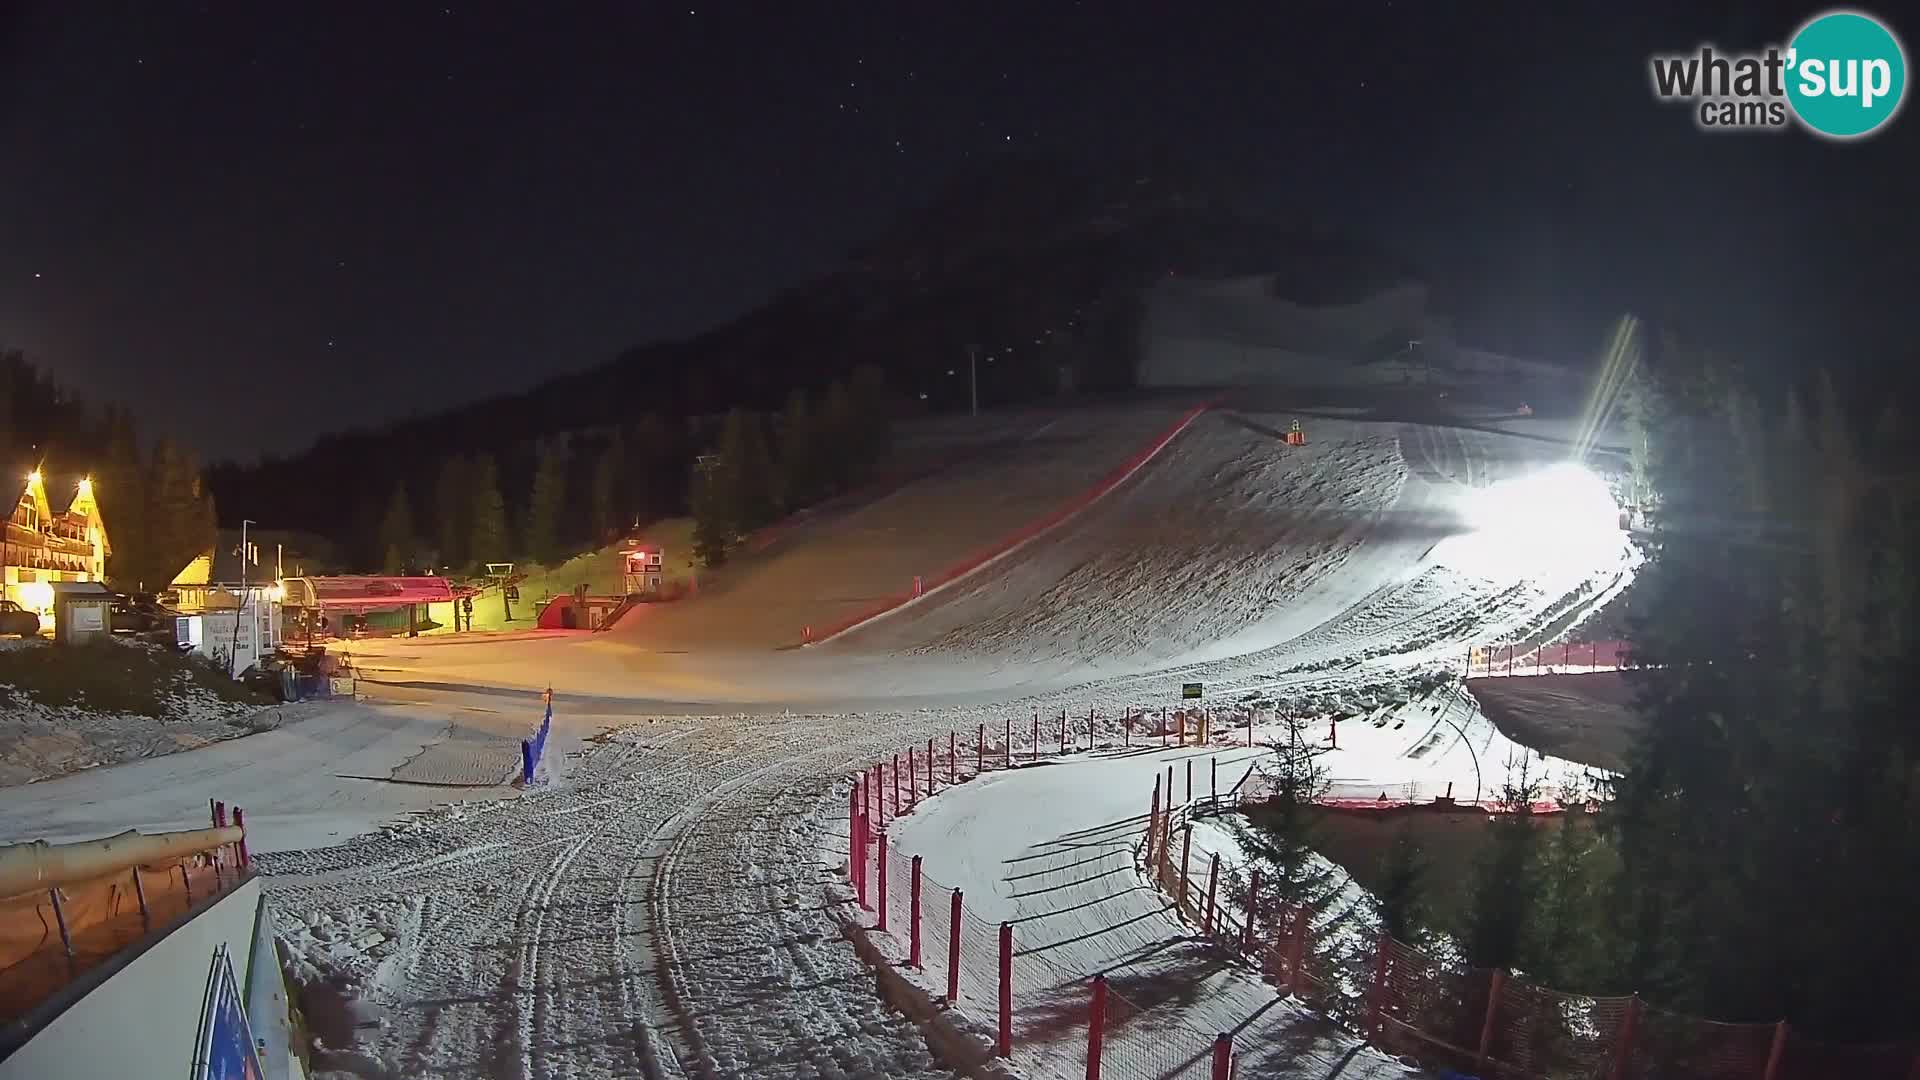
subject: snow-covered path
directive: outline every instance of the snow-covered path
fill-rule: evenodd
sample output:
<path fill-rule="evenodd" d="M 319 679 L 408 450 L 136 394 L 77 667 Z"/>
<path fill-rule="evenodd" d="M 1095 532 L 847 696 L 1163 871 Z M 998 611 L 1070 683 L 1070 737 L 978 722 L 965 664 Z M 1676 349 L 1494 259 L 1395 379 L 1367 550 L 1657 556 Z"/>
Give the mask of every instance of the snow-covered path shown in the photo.
<path fill-rule="evenodd" d="M 1058 1004 L 1065 1023 L 1020 1023 L 1015 1063 L 1035 1072 L 1072 1076 L 1085 1057 L 1085 1015 L 1087 977 L 1105 973 L 1111 991 L 1147 1014 L 1111 1030 L 1106 1075 L 1123 1078 L 1162 1076 L 1167 1068 L 1204 1054 L 1215 1032 L 1235 1031 L 1245 1076 L 1386 1078 L 1421 1075 L 1359 1044 L 1196 939 L 1195 932 L 1139 874 L 1134 855 L 1146 825 L 1149 794 L 1170 765 L 1183 802 L 1189 762 L 1194 769 L 1195 795 L 1205 797 L 1216 762 L 1222 790 L 1240 779 L 1256 750 L 1175 748 L 1108 752 L 985 776 L 937 795 L 889 827 L 899 851 L 923 855 L 924 873 L 942 885 L 964 889 L 970 919 L 1015 926 L 1015 1001 L 1021 1010 Z"/>

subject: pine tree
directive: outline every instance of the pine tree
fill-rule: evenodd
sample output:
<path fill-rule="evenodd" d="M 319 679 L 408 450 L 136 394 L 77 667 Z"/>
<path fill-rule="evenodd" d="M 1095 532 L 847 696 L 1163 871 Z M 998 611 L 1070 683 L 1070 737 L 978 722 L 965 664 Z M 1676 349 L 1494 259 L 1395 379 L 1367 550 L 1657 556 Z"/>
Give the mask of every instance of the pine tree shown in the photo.
<path fill-rule="evenodd" d="M 820 499 L 821 489 L 819 462 L 819 438 L 817 424 L 804 391 L 797 389 L 790 394 L 782 419 L 780 445 L 780 483 L 785 505 L 792 507 L 807 507 Z"/>
<path fill-rule="evenodd" d="M 475 564 L 509 561 L 510 549 L 505 503 L 499 487 L 497 467 L 492 456 L 484 453 L 476 458 L 470 471 L 471 491 L 470 497 L 471 537 L 468 548 L 469 557 Z"/>
<path fill-rule="evenodd" d="M 417 543 L 410 504 L 404 484 L 396 484 L 381 522 L 379 533 L 383 554 L 383 568 L 387 574 L 403 574 L 412 563 Z"/>
<path fill-rule="evenodd" d="M 165 588 L 194 557 L 214 549 L 217 534 L 212 497 L 205 491 L 197 457 L 165 438 L 156 443 L 147 470 L 148 500 L 145 514 L 147 553 L 142 558 L 141 579 L 149 591 Z"/>
<path fill-rule="evenodd" d="M 610 539 L 625 523 L 625 517 L 630 508 L 621 502 L 621 475 L 626 466 L 627 452 L 623 441 L 617 431 L 596 460 L 591 483 L 591 509 L 593 533 L 596 545 Z"/>
<path fill-rule="evenodd" d="M 1328 749 L 1316 743 L 1304 717 L 1289 716 L 1287 740 L 1277 745 L 1272 758 L 1262 758 L 1258 766 L 1266 799 L 1246 813 L 1246 822 L 1227 819 L 1241 846 L 1262 869 L 1264 894 L 1275 903 L 1318 909 L 1332 897 L 1335 876 L 1331 864 L 1314 853 L 1320 830 L 1320 811 L 1315 803 L 1329 791 L 1328 774 L 1319 759 Z"/>
<path fill-rule="evenodd" d="M 1599 957 L 1594 948 L 1601 915 L 1596 901 L 1603 881 L 1597 836 L 1582 788 L 1576 783 L 1564 784 L 1559 800 L 1564 812 L 1539 854 L 1538 871 L 1539 894 L 1522 944 L 1523 966 L 1533 980 L 1557 987 L 1591 987 L 1599 975 Z"/>
<path fill-rule="evenodd" d="M 1429 861 L 1408 816 L 1397 830 L 1382 860 L 1380 883 L 1371 896 L 1377 927 L 1396 941 L 1417 946 L 1423 943 L 1428 934 L 1427 880 Z"/>
<path fill-rule="evenodd" d="M 524 524 L 527 551 L 532 560 L 543 565 L 554 565 L 560 561 L 559 518 L 564 505 L 567 470 L 567 448 L 563 438 L 546 440 L 539 448 L 537 463 L 529 494 Z"/>
<path fill-rule="evenodd" d="M 130 414 L 120 410 L 110 419 L 106 466 L 95 485 L 96 495 L 113 549 L 108 564 L 108 576 L 120 591 L 139 591 L 164 586 L 154 575 L 151 538 L 148 523 L 149 477 L 141 456 L 133 419 Z"/>
<path fill-rule="evenodd" d="M 730 482 L 730 473 L 716 457 L 709 457 L 694 464 L 691 480 L 694 554 L 705 567 L 714 568 L 725 563 L 728 548 L 735 534 L 731 513 L 733 497 L 726 489 Z"/>
<path fill-rule="evenodd" d="M 447 568 L 465 567 L 468 563 L 468 546 L 472 538 L 472 481 L 469 475 L 469 462 L 457 453 L 442 460 L 435 489 L 435 510 L 440 564 Z"/>
<path fill-rule="evenodd" d="M 1485 838 L 1472 870 L 1472 898 L 1461 945 L 1468 964 L 1478 967 L 1511 968 L 1521 963 L 1522 945 L 1536 902 L 1538 874 L 1538 832 L 1534 823 L 1533 806 L 1540 794 L 1540 784 L 1530 776 L 1530 762 L 1523 756 L 1516 766 L 1512 762 L 1502 790 L 1499 813 L 1489 816 Z"/>
<path fill-rule="evenodd" d="M 818 422 L 821 475 L 826 486 L 833 492 L 844 491 L 858 474 L 864 461 L 864 446 L 861 428 L 862 419 L 856 410 L 854 400 L 845 384 L 836 381 L 829 388 Z"/>
<path fill-rule="evenodd" d="M 721 489 L 729 494 L 731 504 L 729 516 L 737 533 L 746 533 L 770 523 L 777 514 L 774 473 L 759 415 L 736 408 L 728 414 L 723 431 L 721 454 L 723 468 L 729 473 L 727 486 Z"/>

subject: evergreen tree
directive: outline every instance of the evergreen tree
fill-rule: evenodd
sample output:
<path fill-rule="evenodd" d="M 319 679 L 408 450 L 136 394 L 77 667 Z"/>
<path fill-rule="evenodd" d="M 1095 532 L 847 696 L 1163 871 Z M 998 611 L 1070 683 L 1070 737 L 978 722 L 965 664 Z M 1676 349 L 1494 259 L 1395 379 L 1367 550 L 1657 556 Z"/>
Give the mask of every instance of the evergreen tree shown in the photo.
<path fill-rule="evenodd" d="M 567 470 L 567 448 L 563 437 L 544 441 L 538 451 L 537 463 L 529 495 L 524 525 L 527 550 L 531 560 L 544 565 L 554 565 L 560 561 L 559 520 L 565 501 Z"/>
<path fill-rule="evenodd" d="M 723 431 L 721 454 L 722 466 L 728 474 L 727 483 L 721 490 L 727 494 L 731 503 L 728 516 L 736 532 L 743 534 L 770 523 L 777 515 L 774 472 L 760 417 L 748 411 L 736 409 L 728 414 Z"/>
<path fill-rule="evenodd" d="M 1461 945 L 1468 964 L 1478 967 L 1510 968 L 1521 964 L 1523 943 L 1536 901 L 1538 874 L 1538 831 L 1534 823 L 1533 805 L 1540 795 L 1540 784 L 1530 776 L 1530 764 L 1524 755 L 1516 767 L 1511 762 L 1500 800 L 1500 812 L 1489 817 L 1485 837 L 1472 870 L 1471 904 Z"/>
<path fill-rule="evenodd" d="M 1328 748 L 1316 743 L 1304 717 L 1288 716 L 1288 739 L 1276 746 L 1273 757 L 1261 759 L 1258 765 L 1266 800 L 1248 811 L 1245 822 L 1227 819 L 1242 848 L 1262 870 L 1264 894 L 1277 904 L 1302 905 L 1317 910 L 1332 897 L 1335 887 L 1333 866 L 1314 852 L 1320 829 L 1320 811 L 1315 803 L 1329 791 L 1328 773 L 1318 759 Z"/>
<path fill-rule="evenodd" d="M 780 486 L 786 506 L 803 507 L 820 500 L 822 487 L 819 462 L 820 451 L 817 424 L 804 391 L 797 389 L 790 394 L 782 419 L 780 445 Z"/>
<path fill-rule="evenodd" d="M 410 503 L 403 484 L 396 484 L 381 522 L 379 533 L 383 554 L 383 570 L 389 574 L 405 573 L 413 560 L 417 543 Z"/>
<path fill-rule="evenodd" d="M 471 538 L 468 547 L 469 558 L 476 564 L 509 561 L 510 543 L 504 498 L 500 491 L 497 467 L 491 455 L 482 453 L 475 460 L 470 470 L 471 492 L 470 496 Z"/>
<path fill-rule="evenodd" d="M 864 461 L 864 438 L 861 428 L 862 419 L 856 410 L 854 401 L 845 383 L 835 382 L 829 388 L 818 422 L 820 471 L 824 484 L 833 492 L 843 491 L 852 483 Z"/>
<path fill-rule="evenodd" d="M 1382 860 L 1380 884 L 1371 896 L 1377 927 L 1396 941 L 1417 946 L 1426 941 L 1428 920 L 1427 891 L 1428 858 L 1412 826 L 1412 818 L 1408 816 L 1397 830 Z"/>
<path fill-rule="evenodd" d="M 110 417 L 106 467 L 95 483 L 96 496 L 112 547 L 107 574 L 118 591 L 139 591 L 147 588 L 148 581 L 158 581 L 153 563 L 150 531 L 147 521 L 149 495 L 147 467 L 142 460 L 132 415 L 120 410 Z"/>
<path fill-rule="evenodd" d="M 728 548 L 735 534 L 731 510 L 734 500 L 727 488 L 731 481 L 730 473 L 717 458 L 711 456 L 695 463 L 691 480 L 694 554 L 704 567 L 713 568 L 725 563 Z"/>
<path fill-rule="evenodd" d="M 156 442 L 147 470 L 147 503 L 144 515 L 147 549 L 142 556 L 141 583 L 150 591 L 166 588 L 184 567 L 197 556 L 213 550 L 217 535 L 212 498 L 204 489 L 198 461 L 192 453 L 165 439 Z"/>
<path fill-rule="evenodd" d="M 617 431 L 596 460 L 591 483 L 591 517 L 595 544 L 604 543 L 626 524 L 625 519 L 631 508 L 621 500 L 621 474 L 626 467 L 627 453 L 623 440 Z"/>
<path fill-rule="evenodd" d="M 473 482 L 469 475 L 470 466 L 465 458 L 456 454 L 443 459 L 439 470 L 435 491 L 435 509 L 440 565 L 449 568 L 465 567 L 468 563 L 468 547 L 472 537 Z"/>
<path fill-rule="evenodd" d="M 891 402 L 886 388 L 884 375 L 876 366 L 864 365 L 854 371 L 849 390 L 853 411 L 859 421 L 855 436 L 855 450 L 862 465 L 872 465 L 882 460 L 892 451 Z"/>
<path fill-rule="evenodd" d="M 1539 892 L 1522 945 L 1523 966 L 1531 979 L 1550 986 L 1576 989 L 1595 985 L 1599 958 L 1593 947 L 1600 922 L 1596 896 L 1602 879 L 1596 835 L 1583 794 L 1576 785 L 1567 785 L 1560 798 L 1564 813 L 1540 851 L 1537 877 Z"/>

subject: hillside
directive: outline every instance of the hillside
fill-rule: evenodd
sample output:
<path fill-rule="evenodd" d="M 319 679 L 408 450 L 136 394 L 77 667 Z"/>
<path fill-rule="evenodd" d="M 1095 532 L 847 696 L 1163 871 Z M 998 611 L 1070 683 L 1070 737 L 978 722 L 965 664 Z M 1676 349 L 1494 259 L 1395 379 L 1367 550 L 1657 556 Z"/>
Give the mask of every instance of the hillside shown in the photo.
<path fill-rule="evenodd" d="M 598 368 L 536 383 L 523 393 L 437 410 L 383 428 L 330 435 L 295 457 L 215 467 L 210 479 L 220 505 L 278 525 L 327 532 L 372 532 L 397 471 L 422 507 L 439 461 L 448 454 L 484 450 L 498 458 L 509 507 L 516 510 L 532 469 L 532 441 L 561 432 L 605 432 L 649 414 L 667 418 L 665 444 L 635 466 L 647 473 L 650 516 L 681 510 L 686 464 L 706 439 L 678 418 L 706 417 L 736 406 L 775 410 L 796 387 L 815 392 L 864 364 L 882 370 L 901 414 L 958 409 L 968 404 L 967 347 L 980 346 L 979 391 L 982 407 L 1035 399 L 1068 388 L 1117 389 L 1133 383 L 1141 289 L 1171 274 L 1208 277 L 1263 271 L 1316 293 L 1303 299 L 1351 298 L 1405 274 L 1386 260 L 1333 236 L 1251 220 L 1184 183 L 1129 167 L 1100 176 L 1051 160 L 1010 157 L 958 181 L 919 211 L 906 215 L 852 254 L 843 266 L 699 337 L 634 347 Z M 381 477 L 371 486 L 340 483 L 341 477 Z"/>

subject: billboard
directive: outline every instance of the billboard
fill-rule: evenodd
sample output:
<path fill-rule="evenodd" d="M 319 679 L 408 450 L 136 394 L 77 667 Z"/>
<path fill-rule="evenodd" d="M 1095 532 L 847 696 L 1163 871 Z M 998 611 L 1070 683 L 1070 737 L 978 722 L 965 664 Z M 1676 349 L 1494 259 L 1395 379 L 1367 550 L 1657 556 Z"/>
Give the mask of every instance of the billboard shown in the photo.
<path fill-rule="evenodd" d="M 215 952 L 203 1006 L 199 1042 L 192 1075 L 195 1080 L 261 1080 L 263 1075 L 227 948 L 223 943 Z"/>

